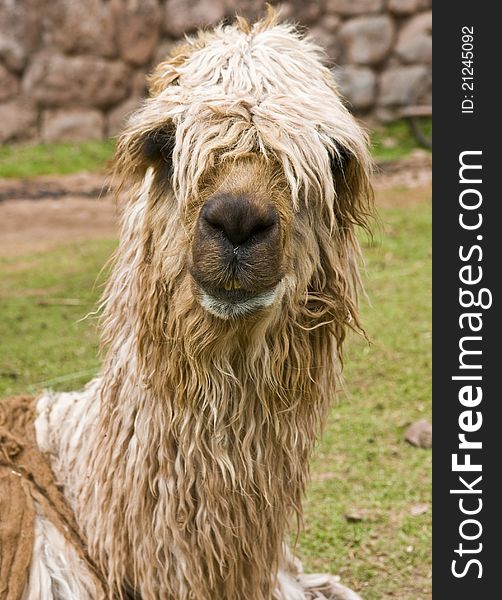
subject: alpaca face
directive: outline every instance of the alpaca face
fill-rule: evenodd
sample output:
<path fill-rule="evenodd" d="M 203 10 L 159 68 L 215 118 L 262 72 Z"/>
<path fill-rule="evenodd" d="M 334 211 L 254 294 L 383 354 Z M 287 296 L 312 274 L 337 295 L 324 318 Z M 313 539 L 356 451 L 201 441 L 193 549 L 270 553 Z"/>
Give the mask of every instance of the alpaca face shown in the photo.
<path fill-rule="evenodd" d="M 160 64 L 151 79 L 151 96 L 131 119 L 117 146 L 116 169 L 123 180 L 137 178 L 149 198 L 143 218 L 147 225 L 142 237 L 149 246 L 145 255 L 153 286 L 156 273 L 164 272 L 165 285 L 157 288 L 173 290 L 181 272 L 189 283 L 192 304 L 184 291 L 184 302 L 224 320 L 244 319 L 282 309 L 286 314 L 306 314 L 307 327 L 336 312 L 336 320 L 346 323 L 355 315 L 358 246 L 353 225 L 365 225 L 369 209 L 370 188 L 369 181 L 370 162 L 365 135 L 342 103 L 330 72 L 323 66 L 319 49 L 288 26 L 263 21 L 252 27 L 242 23 L 202 33 L 177 50 L 169 60 Z M 159 267 L 158 262 L 168 260 L 173 264 Z"/>

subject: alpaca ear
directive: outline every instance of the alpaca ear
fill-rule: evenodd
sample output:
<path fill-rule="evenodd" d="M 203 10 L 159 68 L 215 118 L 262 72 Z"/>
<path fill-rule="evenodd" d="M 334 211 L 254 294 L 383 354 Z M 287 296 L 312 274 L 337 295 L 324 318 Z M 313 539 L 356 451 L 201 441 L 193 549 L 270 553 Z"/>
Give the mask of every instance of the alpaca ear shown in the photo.
<path fill-rule="evenodd" d="M 157 165 L 161 165 L 171 173 L 172 169 L 172 160 L 175 142 L 175 133 L 174 126 L 170 125 L 166 125 L 162 127 L 149 132 L 145 135 L 142 141 L 143 146 L 142 153 L 145 161 L 153 166 Z"/>
<path fill-rule="evenodd" d="M 350 154 L 349 150 L 343 146 L 334 142 L 334 147 L 335 149 L 330 156 L 331 162 L 331 169 L 334 176 L 336 175 L 337 171 L 343 171 L 345 167 L 349 160 Z"/>
<path fill-rule="evenodd" d="M 173 165 L 172 158 L 175 142 L 175 129 L 173 123 L 166 123 L 161 126 L 146 130 L 131 126 L 120 136 L 113 161 L 113 171 L 122 181 L 127 178 L 142 179 L 147 169 L 151 167 L 155 170 L 157 177 L 161 179 L 169 180 L 172 174 Z"/>
<path fill-rule="evenodd" d="M 149 167 L 153 167 L 158 178 L 170 179 L 173 167 L 172 158 L 175 142 L 175 127 L 171 120 L 158 125 L 158 113 L 155 102 L 156 97 L 171 86 L 175 86 L 179 77 L 179 67 L 183 65 L 194 50 L 200 47 L 200 43 L 180 44 L 172 49 L 170 55 L 166 61 L 160 63 L 147 79 L 150 97 L 145 103 L 142 109 L 131 118 L 128 127 L 119 139 L 114 161 L 115 171 L 121 178 L 126 175 L 142 178 Z M 153 126 L 145 128 L 145 122 L 155 120 Z"/>
<path fill-rule="evenodd" d="M 358 225 L 369 231 L 371 218 L 373 213 L 373 192 L 370 180 L 372 169 L 372 161 L 366 148 L 348 148 L 336 143 L 335 150 L 331 155 L 331 168 L 336 196 L 335 197 L 335 211 L 336 217 L 342 229 L 352 229 L 352 225 Z"/>

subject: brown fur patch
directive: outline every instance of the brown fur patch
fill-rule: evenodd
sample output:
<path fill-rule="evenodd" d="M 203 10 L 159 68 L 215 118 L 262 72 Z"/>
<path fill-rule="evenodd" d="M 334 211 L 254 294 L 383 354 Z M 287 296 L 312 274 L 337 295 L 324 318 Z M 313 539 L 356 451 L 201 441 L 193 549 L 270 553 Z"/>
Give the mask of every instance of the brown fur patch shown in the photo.
<path fill-rule="evenodd" d="M 0 399 L 0 600 L 20 600 L 26 584 L 32 557 L 34 537 L 35 503 L 40 504 L 44 513 L 74 547 L 80 558 L 86 562 L 95 580 L 96 589 L 101 591 L 101 597 L 105 598 L 107 586 L 104 579 L 88 556 L 85 544 L 81 540 L 73 515 L 55 481 L 50 467 L 45 457 L 41 454 L 36 445 L 34 426 L 34 420 L 36 415 L 35 398 L 28 396 L 20 396 Z"/>

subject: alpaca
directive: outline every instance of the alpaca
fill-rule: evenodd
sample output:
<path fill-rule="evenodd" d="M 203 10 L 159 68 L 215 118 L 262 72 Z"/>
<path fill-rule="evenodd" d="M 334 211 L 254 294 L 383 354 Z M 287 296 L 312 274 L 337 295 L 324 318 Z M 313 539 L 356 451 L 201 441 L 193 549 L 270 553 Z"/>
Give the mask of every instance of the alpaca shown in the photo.
<path fill-rule="evenodd" d="M 371 210 L 370 163 L 366 137 L 342 102 L 319 48 L 288 24 L 280 23 L 271 8 L 265 18 L 252 25 L 242 18 L 186 40 L 150 77 L 150 96 L 130 120 L 118 142 L 114 165 L 121 206 L 121 236 L 101 307 L 104 362 L 100 375 L 77 393 L 45 393 L 37 399 L 36 438 L 73 513 L 90 558 L 106 582 L 100 583 L 37 502 L 34 549 L 24 599 L 140 598 L 144 600 L 353 600 L 360 597 L 329 575 L 305 575 L 285 542 L 294 519 L 301 523 L 301 504 L 309 473 L 309 461 L 335 391 L 346 330 L 361 330 L 357 307 L 359 250 L 355 226 L 367 227 Z"/>

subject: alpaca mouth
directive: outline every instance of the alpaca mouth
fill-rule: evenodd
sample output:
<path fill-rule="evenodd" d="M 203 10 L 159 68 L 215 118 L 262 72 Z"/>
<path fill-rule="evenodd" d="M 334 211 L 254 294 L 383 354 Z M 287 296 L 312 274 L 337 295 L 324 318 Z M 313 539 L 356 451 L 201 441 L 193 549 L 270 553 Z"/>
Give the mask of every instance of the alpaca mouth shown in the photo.
<path fill-rule="evenodd" d="M 230 286 L 210 288 L 211 289 L 199 287 L 201 295 L 201 305 L 210 313 L 222 319 L 230 319 L 245 316 L 272 305 L 277 301 L 280 295 L 280 283 L 272 288 L 261 292 L 250 291 L 243 288 L 230 288 Z"/>

